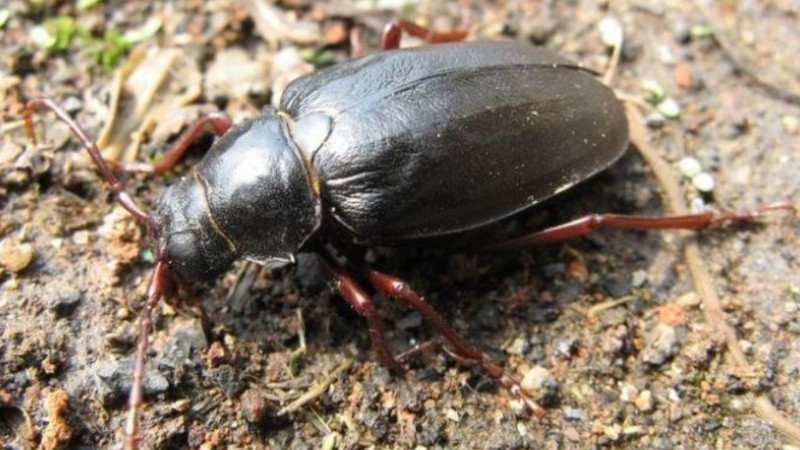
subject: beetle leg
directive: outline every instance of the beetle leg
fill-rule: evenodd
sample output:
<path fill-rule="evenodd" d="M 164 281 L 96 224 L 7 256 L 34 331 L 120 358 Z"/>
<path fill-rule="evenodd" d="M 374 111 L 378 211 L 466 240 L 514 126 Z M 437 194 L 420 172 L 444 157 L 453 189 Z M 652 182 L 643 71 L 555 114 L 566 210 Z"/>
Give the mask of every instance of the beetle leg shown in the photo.
<path fill-rule="evenodd" d="M 672 229 L 695 230 L 706 228 L 715 224 L 727 222 L 751 222 L 758 219 L 768 212 L 778 210 L 796 211 L 795 206 L 788 202 L 779 202 L 749 211 L 738 211 L 708 212 L 695 214 L 653 217 L 609 214 L 593 214 L 537 232 L 502 242 L 483 247 L 482 250 L 493 251 L 515 251 L 523 248 L 557 243 L 575 237 L 586 235 L 602 228 L 616 228 L 638 230 L 668 230 Z"/>
<path fill-rule="evenodd" d="M 177 164 L 191 145 L 201 136 L 205 133 L 208 127 L 212 130 L 215 136 L 219 137 L 225 134 L 233 125 L 232 119 L 226 114 L 222 112 L 214 112 L 206 114 L 202 117 L 183 133 L 180 137 L 162 156 L 152 167 L 152 171 L 158 175 L 165 173 Z"/>
<path fill-rule="evenodd" d="M 138 409 L 142 402 L 143 392 L 143 385 L 145 374 L 145 363 L 148 346 L 150 329 L 152 321 L 152 312 L 168 289 L 170 281 L 166 261 L 161 260 L 156 265 L 148 289 L 147 300 L 139 316 L 138 327 L 138 337 L 132 386 L 129 396 L 129 410 L 124 432 L 126 449 L 137 449 L 138 421 Z"/>
<path fill-rule="evenodd" d="M 345 300 L 356 312 L 367 320 L 372 344 L 374 349 L 382 363 L 391 370 L 401 370 L 402 367 L 392 354 L 387 345 L 372 297 L 357 283 L 333 257 L 326 249 L 320 249 L 318 253 L 323 261 L 323 265 L 329 272 L 336 288 Z"/>
<path fill-rule="evenodd" d="M 420 313 L 436 330 L 452 349 L 443 345 L 441 340 L 427 341 L 400 355 L 403 361 L 416 354 L 440 348 L 451 356 L 460 364 L 470 367 L 480 365 L 489 375 L 497 380 L 525 403 L 529 409 L 538 416 L 544 410 L 521 390 L 519 381 L 513 376 L 506 373 L 504 369 L 481 350 L 463 340 L 439 313 L 422 297 L 417 293 L 405 282 L 397 277 L 374 270 L 368 268 L 367 276 L 376 289 L 388 297 L 399 299 Z"/>
<path fill-rule="evenodd" d="M 387 50 L 398 49 L 403 32 L 431 43 L 436 43 L 455 42 L 464 40 L 467 36 L 472 23 L 471 14 L 468 1 L 462 1 L 462 19 L 460 24 L 457 29 L 447 32 L 437 32 L 407 20 L 399 18 L 395 19 L 386 25 L 383 31 L 382 40 L 382 49 Z"/>

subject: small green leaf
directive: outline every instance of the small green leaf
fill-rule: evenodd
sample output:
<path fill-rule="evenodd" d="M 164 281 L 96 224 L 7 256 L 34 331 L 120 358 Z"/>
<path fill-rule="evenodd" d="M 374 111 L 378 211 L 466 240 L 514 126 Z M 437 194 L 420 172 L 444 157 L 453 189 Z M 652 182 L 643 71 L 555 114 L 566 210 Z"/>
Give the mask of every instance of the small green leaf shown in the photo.
<path fill-rule="evenodd" d="M 76 5 L 77 9 L 83 11 L 83 10 L 87 10 L 95 6 L 103 1 L 104 0 L 77 0 Z"/>
<path fill-rule="evenodd" d="M 793 301 L 800 301 L 800 287 L 794 284 L 790 284 L 788 288 L 788 291 Z"/>
<path fill-rule="evenodd" d="M 29 35 L 34 44 L 41 48 L 46 49 L 50 49 L 54 47 L 57 40 L 55 36 L 48 31 L 44 26 L 35 26 L 30 29 Z"/>
<path fill-rule="evenodd" d="M 38 47 L 53 51 L 63 51 L 68 49 L 73 38 L 80 33 L 84 33 L 84 31 L 78 27 L 74 20 L 68 16 L 59 16 L 45 21 L 42 25 L 33 27 L 30 31 L 30 38 Z"/>
<path fill-rule="evenodd" d="M 657 102 L 663 99 L 665 95 L 665 90 L 657 81 L 648 79 L 641 82 L 641 87 L 645 92 L 648 100 L 652 102 Z"/>
<path fill-rule="evenodd" d="M 671 119 L 675 119 L 680 115 L 681 109 L 679 105 L 675 99 L 671 97 L 667 97 L 660 102 L 656 106 L 656 110 L 666 117 Z"/>
<path fill-rule="evenodd" d="M 5 25 L 10 17 L 10 11 L 7 9 L 4 9 L 0 10 L 0 29 L 2 29 Z"/>
<path fill-rule="evenodd" d="M 155 35 L 162 27 L 162 23 L 160 19 L 156 18 L 151 18 L 142 26 L 136 29 L 127 32 L 121 37 L 129 44 L 136 44 L 144 41 Z"/>
<path fill-rule="evenodd" d="M 317 67 L 322 67 L 332 65 L 335 61 L 333 52 L 326 49 L 319 50 L 311 49 L 302 49 L 299 54 L 301 59 Z"/>
<path fill-rule="evenodd" d="M 689 34 L 692 39 L 696 39 L 705 38 L 713 36 L 713 28 L 708 25 L 695 25 L 690 28 Z"/>
<path fill-rule="evenodd" d="M 141 258 L 142 261 L 148 263 L 153 263 L 155 262 L 155 258 L 153 253 L 151 249 L 146 249 L 142 251 Z"/>
<path fill-rule="evenodd" d="M 322 450 L 334 450 L 337 448 L 337 444 L 339 437 L 336 432 L 332 432 L 324 437 L 321 446 Z"/>

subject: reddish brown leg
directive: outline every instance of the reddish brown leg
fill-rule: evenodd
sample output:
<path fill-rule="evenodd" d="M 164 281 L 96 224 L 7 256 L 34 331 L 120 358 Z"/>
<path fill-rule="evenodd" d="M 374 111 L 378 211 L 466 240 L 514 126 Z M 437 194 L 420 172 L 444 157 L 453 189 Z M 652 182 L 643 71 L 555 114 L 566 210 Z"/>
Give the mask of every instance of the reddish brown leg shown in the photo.
<path fill-rule="evenodd" d="M 135 360 L 133 381 L 129 397 L 129 409 L 125 429 L 125 449 L 137 449 L 138 423 L 138 409 L 142 402 L 146 355 L 148 347 L 150 329 L 152 321 L 152 312 L 167 290 L 170 282 L 166 261 L 162 260 L 157 262 L 148 289 L 147 300 L 140 314 L 138 323 L 139 331 Z"/>
<path fill-rule="evenodd" d="M 372 344 L 375 351 L 383 364 L 390 369 L 401 371 L 402 367 L 394 357 L 389 349 L 384 337 L 379 318 L 375 309 L 373 300 L 361 286 L 347 274 L 344 268 L 324 249 L 320 249 L 318 253 L 341 295 L 356 312 L 367 320 Z"/>
<path fill-rule="evenodd" d="M 385 26 L 382 38 L 382 50 L 390 50 L 399 48 L 402 35 L 403 32 L 424 40 L 430 43 L 435 43 L 454 42 L 463 40 L 467 37 L 471 23 L 471 16 L 468 2 L 464 0 L 462 10 L 462 19 L 461 23 L 457 29 L 449 32 L 437 32 L 403 19 L 396 19 Z"/>
<path fill-rule="evenodd" d="M 534 233 L 485 247 L 482 250 L 495 251 L 515 251 L 528 247 L 547 245 L 560 242 L 574 237 L 586 235 L 602 228 L 614 228 L 638 230 L 664 230 L 673 229 L 696 230 L 705 228 L 722 222 L 753 222 L 768 212 L 777 210 L 796 211 L 795 205 L 787 202 L 779 202 L 751 211 L 739 211 L 711 212 L 678 216 L 649 217 L 607 214 L 593 214 Z"/>
<path fill-rule="evenodd" d="M 480 365 L 492 377 L 496 379 L 520 399 L 537 415 L 541 414 L 542 410 L 534 401 L 523 393 L 518 380 L 514 377 L 506 373 L 504 369 L 481 350 L 463 340 L 439 313 L 418 294 L 409 287 L 407 283 L 393 276 L 368 268 L 367 274 L 371 283 L 387 297 L 399 299 L 420 313 L 436 330 L 452 348 L 442 345 L 440 340 L 430 341 L 419 345 L 402 354 L 401 357 L 404 361 L 414 354 L 434 350 L 439 347 L 449 354 L 460 364 L 470 367 Z"/>
<path fill-rule="evenodd" d="M 210 128 L 216 137 L 224 135 L 233 125 L 233 121 L 227 114 L 220 112 L 213 112 L 205 115 L 184 132 L 180 137 L 163 155 L 161 159 L 153 165 L 153 172 L 159 175 L 165 173 L 177 164 L 190 146 Z"/>

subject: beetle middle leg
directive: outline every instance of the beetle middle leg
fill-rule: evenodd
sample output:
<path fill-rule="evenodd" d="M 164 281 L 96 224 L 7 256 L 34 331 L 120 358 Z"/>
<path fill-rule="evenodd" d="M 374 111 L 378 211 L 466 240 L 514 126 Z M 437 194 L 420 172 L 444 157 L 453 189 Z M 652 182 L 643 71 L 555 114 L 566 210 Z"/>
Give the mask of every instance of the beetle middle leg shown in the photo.
<path fill-rule="evenodd" d="M 695 214 L 664 216 L 646 216 L 603 214 L 591 214 L 578 219 L 533 233 L 509 240 L 483 247 L 482 250 L 491 251 L 513 251 L 529 247 L 553 244 L 572 238 L 589 234 L 603 228 L 612 228 L 638 230 L 697 230 L 706 228 L 718 223 L 731 222 L 753 222 L 768 212 L 780 210 L 796 212 L 796 207 L 788 202 L 779 202 L 749 211 L 708 212 Z"/>
<path fill-rule="evenodd" d="M 371 283 L 376 289 L 387 297 L 399 299 L 420 313 L 434 328 L 441 335 L 441 339 L 433 340 L 419 345 L 400 355 L 401 360 L 406 360 L 415 353 L 426 352 L 440 348 L 456 360 L 459 364 L 470 367 L 480 366 L 492 377 L 496 379 L 524 402 L 529 409 L 537 415 L 541 415 L 543 409 L 522 392 L 519 381 L 507 373 L 503 368 L 477 347 L 466 342 L 430 304 L 404 281 L 391 275 L 372 269 L 366 269 L 367 276 Z M 443 345 L 445 342 L 450 345 Z"/>
<path fill-rule="evenodd" d="M 321 248 L 318 252 L 324 266 L 328 271 L 335 284 L 337 289 L 345 300 L 356 312 L 367 320 L 372 344 L 375 351 L 383 364 L 393 370 L 401 370 L 402 366 L 392 354 L 387 345 L 372 297 L 348 274 L 342 265 L 337 262 L 327 250 Z"/>

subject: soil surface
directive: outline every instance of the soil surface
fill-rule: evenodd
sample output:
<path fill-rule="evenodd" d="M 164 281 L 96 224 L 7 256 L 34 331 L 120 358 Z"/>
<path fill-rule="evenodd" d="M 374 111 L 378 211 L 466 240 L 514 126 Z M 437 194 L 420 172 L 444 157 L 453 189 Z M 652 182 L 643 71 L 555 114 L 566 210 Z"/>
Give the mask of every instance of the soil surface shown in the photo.
<path fill-rule="evenodd" d="M 408 280 L 466 337 L 502 363 L 547 411 L 543 418 L 530 417 L 509 392 L 481 371 L 464 368 L 442 352 L 420 357 L 402 374 L 388 373 L 373 356 L 365 323 L 327 288 L 314 257 L 300 255 L 295 266 L 269 270 L 239 262 L 221 279 L 188 289 L 156 308 L 141 417 L 141 448 L 470 448 L 777 448 L 800 444 L 787 439 L 753 408 L 754 397 L 765 394 L 790 421 L 800 418 L 800 222 L 791 214 L 775 212 L 758 225 L 717 227 L 697 236 L 729 322 L 751 366 L 737 365 L 705 316 L 681 251 L 684 242 L 677 234 L 605 231 L 561 245 L 500 256 L 425 249 L 373 249 L 366 254 L 375 267 Z M 303 0 L 237 2 L 233 0 L 144 2 L 12 0 L 0 4 L 0 439 L 4 449 L 120 447 L 138 318 L 153 262 L 146 231 L 114 203 L 109 190 L 87 162 L 80 144 L 52 114 L 37 115 L 38 146 L 26 138 L 21 121 L 25 102 L 41 94 L 54 98 L 95 138 L 106 124 L 106 151 L 115 146 L 122 164 L 156 158 L 200 112 L 223 109 L 240 121 L 276 99 L 283 85 L 301 74 L 351 57 L 354 28 L 364 53 L 377 51 L 381 26 L 400 15 L 445 31 L 459 26 L 459 3 L 342 1 L 324 4 Z M 800 140 L 798 3 L 789 1 L 666 2 L 471 1 L 471 39 L 515 39 L 553 48 L 601 73 L 608 66 L 615 27 L 623 27 L 625 39 L 614 87 L 643 104 L 653 143 L 683 181 L 687 203 L 696 208 L 745 209 L 784 199 L 800 202 Z M 656 179 L 633 149 L 615 167 L 580 188 L 502 226 L 501 233 L 518 234 L 595 211 L 651 215 L 665 213 Z M 377 297 L 389 342 L 397 352 L 435 336 L 419 315 L 393 301 Z M 122 177 L 136 199 L 149 210 L 165 187 L 197 161 L 211 141 L 205 138 L 175 171 L 161 178 L 141 173 Z M 280 410 L 327 380 L 317 397 L 288 413 Z M 196 301 L 207 308 L 211 326 L 204 332 Z M 402 45 L 423 44 L 410 37 Z"/>

